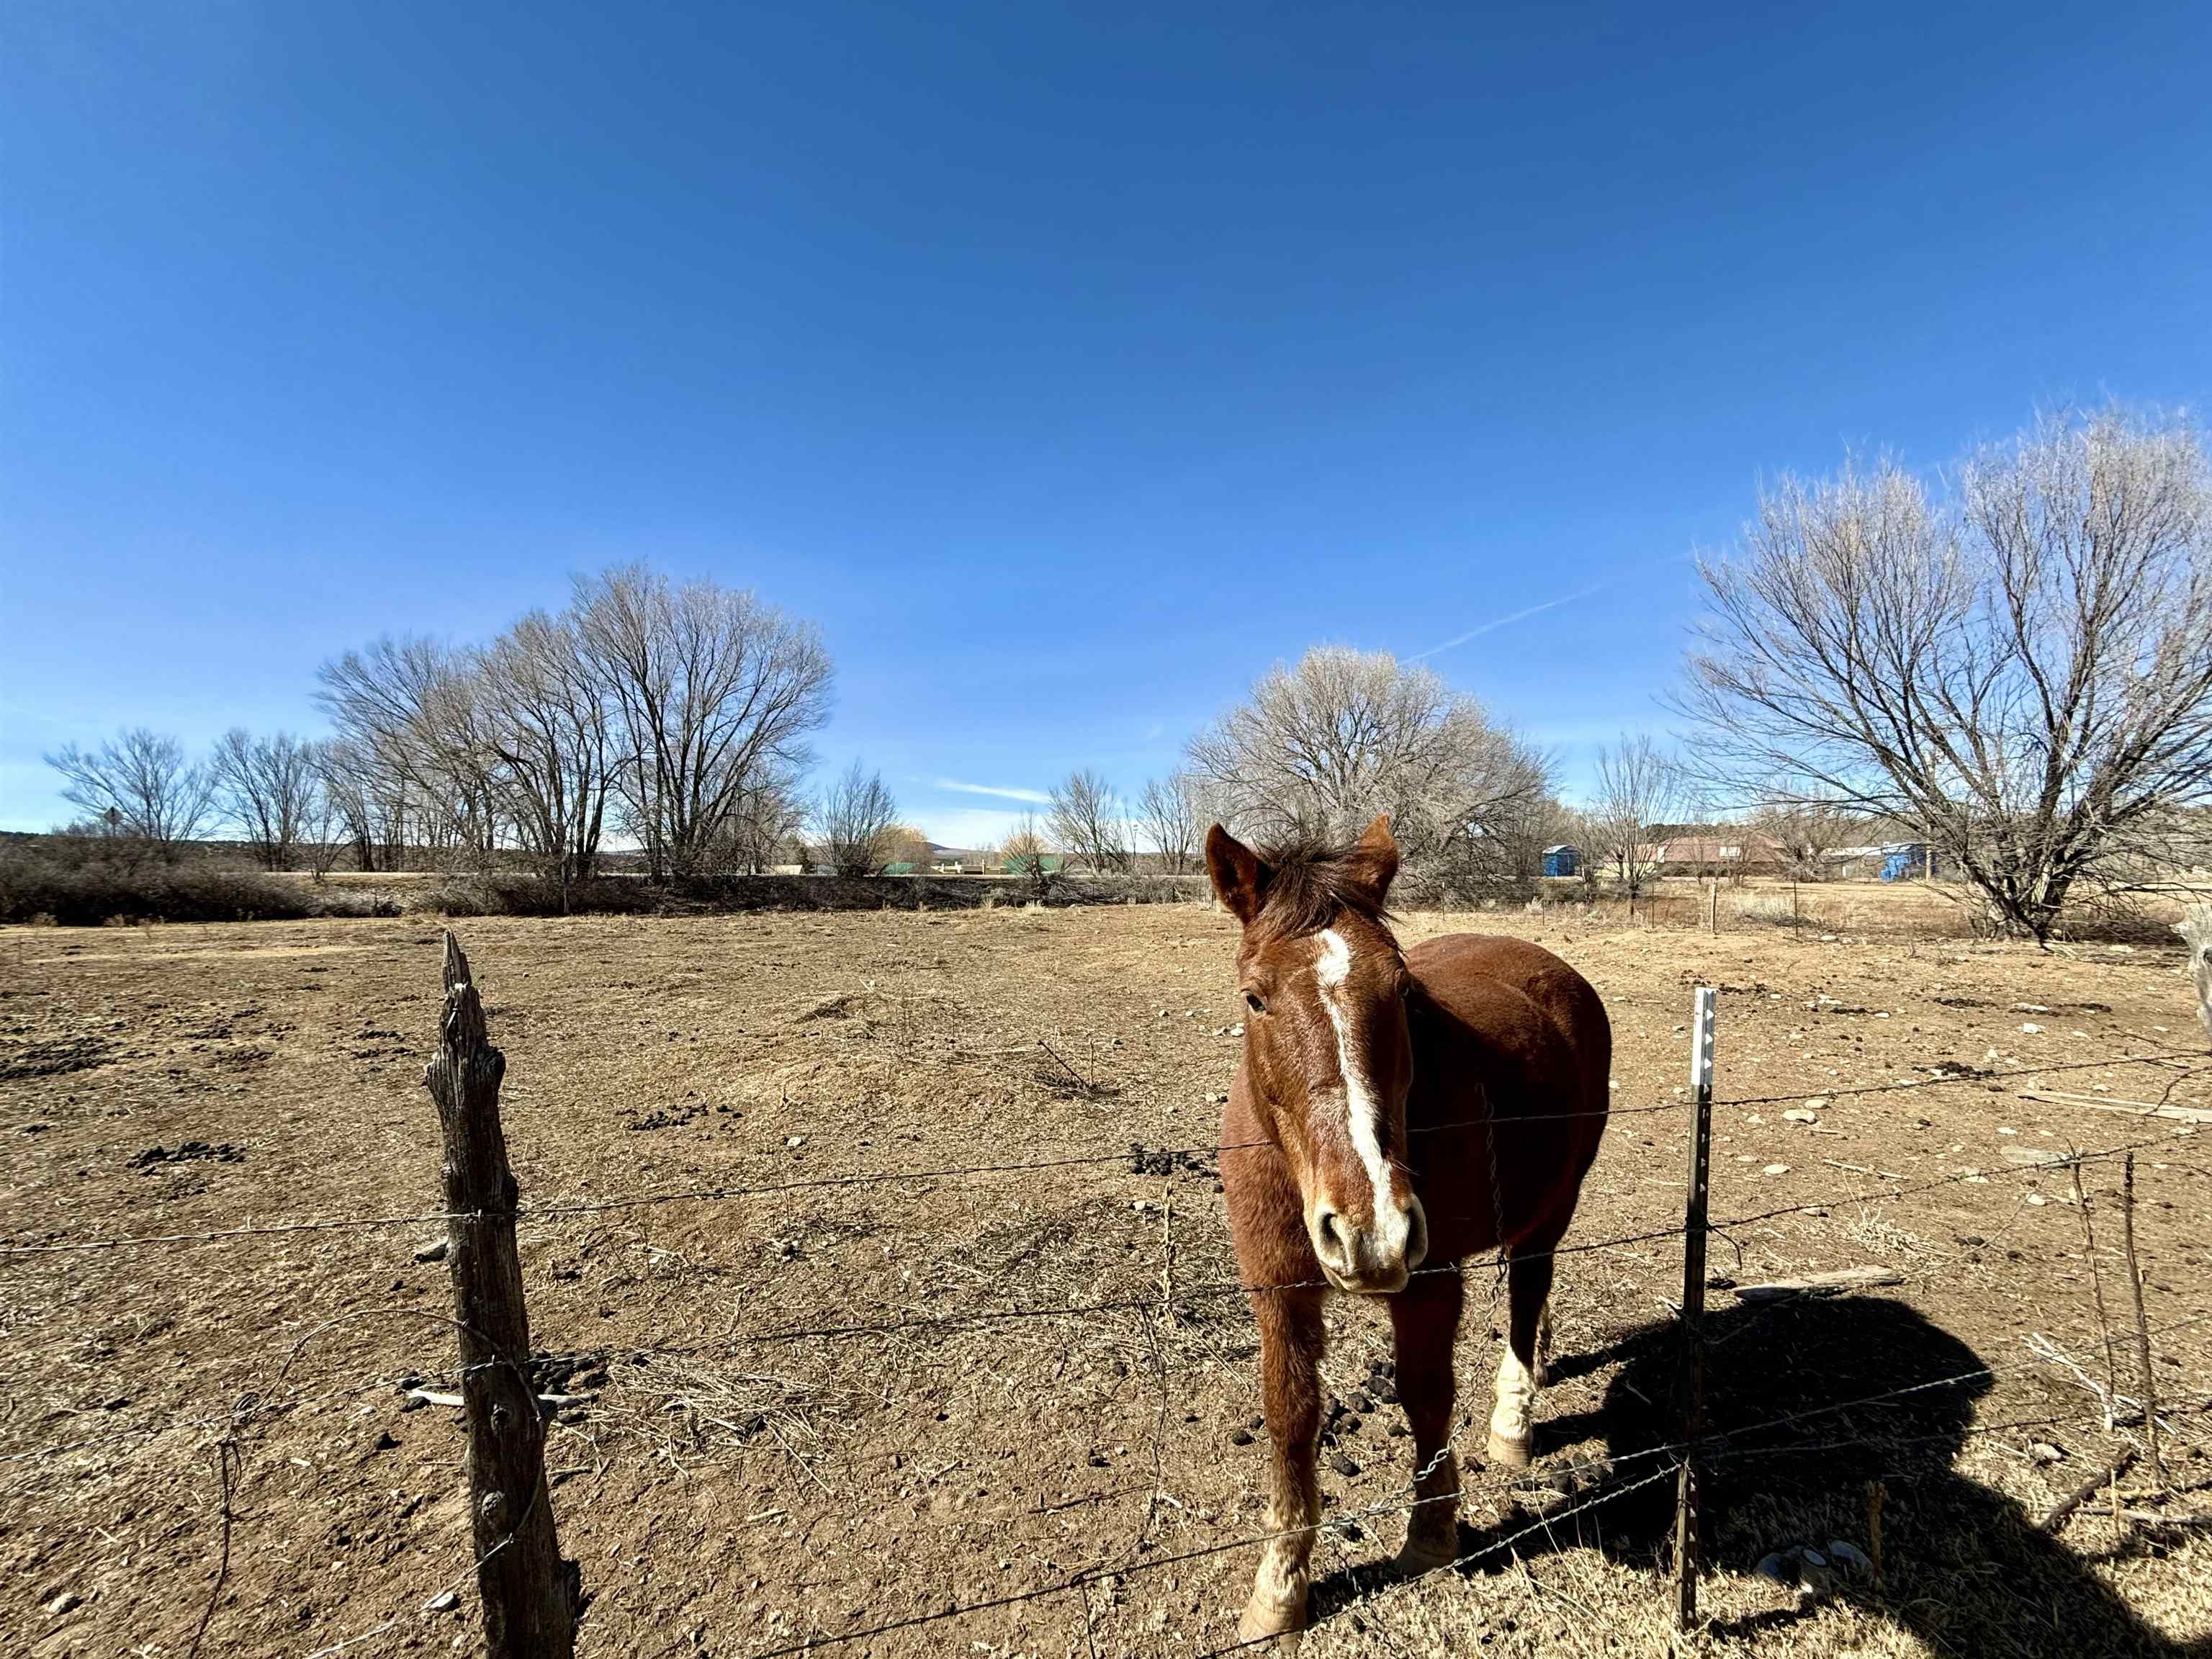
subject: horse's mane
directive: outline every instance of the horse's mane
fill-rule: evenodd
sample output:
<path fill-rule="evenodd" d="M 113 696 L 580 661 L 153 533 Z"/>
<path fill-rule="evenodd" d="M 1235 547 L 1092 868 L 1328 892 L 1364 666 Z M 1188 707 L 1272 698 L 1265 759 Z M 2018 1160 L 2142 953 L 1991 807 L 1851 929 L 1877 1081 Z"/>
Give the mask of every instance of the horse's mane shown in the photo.
<path fill-rule="evenodd" d="M 1265 895 L 1255 925 L 1276 937 L 1291 938 L 1330 927 L 1346 910 L 1386 927 L 1391 918 L 1374 891 L 1372 874 L 1352 845 L 1328 842 L 1308 835 L 1255 849 L 1267 872 Z"/>

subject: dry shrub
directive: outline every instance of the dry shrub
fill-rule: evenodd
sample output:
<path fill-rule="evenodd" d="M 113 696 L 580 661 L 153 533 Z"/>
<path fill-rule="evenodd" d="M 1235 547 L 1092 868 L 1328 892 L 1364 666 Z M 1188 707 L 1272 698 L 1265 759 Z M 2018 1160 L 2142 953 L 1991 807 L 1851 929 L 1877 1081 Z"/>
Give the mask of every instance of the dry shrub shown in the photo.
<path fill-rule="evenodd" d="M 76 844 L 63 837 L 21 837 L 0 842 L 0 922 L 88 927 L 148 921 L 215 922 L 397 913 L 394 906 L 379 896 L 308 887 L 200 855 L 167 860 L 95 842 Z"/>

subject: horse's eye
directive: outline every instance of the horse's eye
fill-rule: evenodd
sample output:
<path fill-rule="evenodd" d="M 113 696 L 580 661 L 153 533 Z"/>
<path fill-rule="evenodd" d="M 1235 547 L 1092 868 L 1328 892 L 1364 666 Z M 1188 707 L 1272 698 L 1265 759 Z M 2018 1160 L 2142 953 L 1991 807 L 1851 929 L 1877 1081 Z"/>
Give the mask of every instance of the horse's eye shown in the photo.
<path fill-rule="evenodd" d="M 1267 1011 L 1265 1002 L 1256 993 L 1248 990 L 1243 994 L 1248 1007 L 1254 1014 L 1264 1014 Z"/>

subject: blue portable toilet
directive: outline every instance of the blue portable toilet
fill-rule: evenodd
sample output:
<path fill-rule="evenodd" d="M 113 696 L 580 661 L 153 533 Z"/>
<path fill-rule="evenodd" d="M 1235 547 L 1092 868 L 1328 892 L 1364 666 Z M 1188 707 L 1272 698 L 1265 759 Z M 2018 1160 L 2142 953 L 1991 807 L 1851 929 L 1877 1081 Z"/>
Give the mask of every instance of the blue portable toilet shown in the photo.
<path fill-rule="evenodd" d="M 1547 878 L 1571 878 L 1578 872 L 1580 860 L 1578 849 L 1570 844 L 1559 844 L 1543 849 L 1543 874 Z"/>
<path fill-rule="evenodd" d="M 1886 884 L 1909 878 L 1916 873 L 1928 871 L 1930 866 L 1927 846 L 1923 842 L 1889 843 L 1883 848 L 1884 857 L 1879 878 Z"/>

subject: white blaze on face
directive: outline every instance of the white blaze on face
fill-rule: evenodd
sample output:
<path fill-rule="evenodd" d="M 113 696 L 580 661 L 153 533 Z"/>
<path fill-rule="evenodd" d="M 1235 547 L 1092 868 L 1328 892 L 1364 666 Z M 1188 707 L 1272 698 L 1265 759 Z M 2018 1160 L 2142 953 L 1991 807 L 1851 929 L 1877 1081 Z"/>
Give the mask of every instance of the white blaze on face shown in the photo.
<path fill-rule="evenodd" d="M 1385 1255 L 1403 1252 L 1410 1227 L 1407 1212 L 1392 1200 L 1389 1172 L 1381 1146 L 1382 1104 L 1374 1093 L 1365 1062 L 1350 1025 L 1344 990 L 1353 962 L 1349 945 L 1337 931 L 1328 928 L 1318 935 L 1321 948 L 1315 969 L 1322 1000 L 1336 1035 L 1350 1136 L 1370 1182 L 1374 1233 Z"/>

